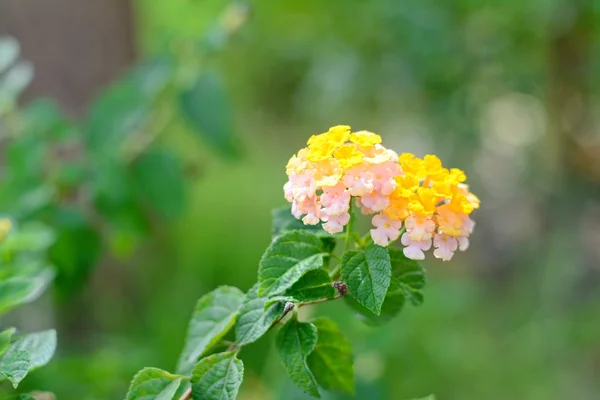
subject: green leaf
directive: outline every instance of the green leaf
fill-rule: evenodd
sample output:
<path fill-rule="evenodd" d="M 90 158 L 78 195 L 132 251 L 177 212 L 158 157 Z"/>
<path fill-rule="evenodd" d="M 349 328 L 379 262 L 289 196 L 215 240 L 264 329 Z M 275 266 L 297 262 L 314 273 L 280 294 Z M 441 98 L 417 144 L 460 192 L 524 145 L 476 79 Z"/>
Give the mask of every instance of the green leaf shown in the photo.
<path fill-rule="evenodd" d="M 341 264 L 342 278 L 347 284 L 352 295 L 358 302 L 377 315 L 380 314 L 382 305 L 388 288 L 390 284 L 391 274 L 391 266 L 390 257 L 387 248 L 371 243 L 364 250 L 356 251 L 347 251 L 343 256 Z"/>
<path fill-rule="evenodd" d="M 422 303 L 423 296 L 421 290 L 425 284 L 425 275 L 423 269 L 417 261 L 406 258 L 401 250 L 389 248 L 389 251 L 392 268 L 392 274 L 389 287 L 386 294 L 380 315 L 376 315 L 356 301 L 351 295 L 347 295 L 344 299 L 347 304 L 356 311 L 367 324 L 373 326 L 379 326 L 389 321 L 397 315 L 402 309 L 407 298 L 414 305 L 418 305 Z"/>
<path fill-rule="evenodd" d="M 289 320 L 279 331 L 276 338 L 276 345 L 279 355 L 288 374 L 294 383 L 308 394 L 314 397 L 320 398 L 320 395 L 315 378 L 312 373 L 307 363 L 307 358 L 314 350 L 318 340 L 317 328 L 313 324 L 309 323 L 300 322 L 294 317 Z"/>
<path fill-rule="evenodd" d="M 10 168 L 7 172 L 12 184 L 30 189 L 43 183 L 43 176 L 44 172 L 48 167 L 44 161 L 49 151 L 49 144 L 33 136 L 20 136 L 11 142 L 11 145 L 6 147 L 5 154 L 8 164 Z"/>
<path fill-rule="evenodd" d="M 318 339 L 316 347 L 307 359 L 308 365 L 320 386 L 327 390 L 343 392 L 353 395 L 355 390 L 353 361 L 352 357 L 351 346 L 349 342 L 334 322 L 326 318 L 319 318 L 312 322 L 316 326 L 318 333 Z"/>
<path fill-rule="evenodd" d="M 174 68 L 174 64 L 168 56 L 157 56 L 159 57 L 146 58 L 139 63 L 127 74 L 126 79 L 130 81 L 146 98 L 152 101 L 167 87 L 173 77 Z"/>
<path fill-rule="evenodd" d="M 41 294 L 46 286 L 47 281 L 41 277 L 16 277 L 0 281 L 0 314 L 4 313 L 21 304 L 32 302 Z"/>
<path fill-rule="evenodd" d="M 396 249 L 389 249 L 389 252 L 392 265 L 392 282 L 395 288 L 401 290 L 405 298 L 410 301 L 413 305 L 417 306 L 423 304 L 423 297 L 422 290 L 426 283 L 426 279 L 425 272 L 419 262 L 408 258 L 403 254 L 402 250 Z"/>
<path fill-rule="evenodd" d="M 55 237 L 53 230 L 46 225 L 38 222 L 28 222 L 21 226 L 10 234 L 2 244 L 2 254 L 12 253 L 12 255 L 7 257 L 14 257 L 15 253 L 30 251 L 37 252 L 45 252 L 54 241 Z"/>
<path fill-rule="evenodd" d="M 300 279 L 306 272 L 323 267 L 323 257 L 326 255 L 323 242 L 315 235 L 304 231 L 293 231 L 284 234 L 274 239 L 260 260 L 258 274 L 259 290 L 258 294 L 261 296 L 265 294 L 272 296 L 282 293 Z"/>
<path fill-rule="evenodd" d="M 0 359 L 0 375 L 11 381 L 14 388 L 16 388 L 30 370 L 31 366 L 28 353 L 26 351 L 14 349 L 11 347 Z"/>
<path fill-rule="evenodd" d="M 190 322 L 185 346 L 178 363 L 177 372 L 181 374 L 186 375 L 190 373 L 197 361 L 209 348 L 215 344 L 234 326 L 239 309 L 244 299 L 244 294 L 237 288 L 226 286 L 222 286 L 202 297 L 197 303 Z"/>
<path fill-rule="evenodd" d="M 291 212 L 291 206 L 283 206 L 272 210 L 272 237 L 278 236 L 284 233 L 296 230 L 306 230 L 320 236 L 332 238 L 331 234 L 328 233 L 322 229 L 321 224 L 313 225 L 305 225 L 302 221 L 295 218 Z"/>
<path fill-rule="evenodd" d="M 404 296 L 400 295 L 401 296 L 394 295 L 388 298 L 387 295 L 381 310 L 380 315 L 377 315 L 362 305 L 353 298 L 349 293 L 348 295 L 344 296 L 344 301 L 350 308 L 354 310 L 359 318 L 366 324 L 373 327 L 380 326 L 388 322 L 396 316 L 400 312 L 404 305 L 405 301 Z M 393 287 L 391 283 L 390 288 Z"/>
<path fill-rule="evenodd" d="M 10 345 L 10 343 L 12 336 L 16 330 L 15 328 L 10 328 L 0 332 L 0 356 L 6 352 Z"/>
<path fill-rule="evenodd" d="M 210 145 L 223 154 L 229 156 L 235 155 L 238 151 L 234 142 L 231 108 L 227 94 L 220 78 L 215 72 L 207 71 L 201 75 L 190 89 L 182 92 L 179 99 L 179 109 L 196 133 Z"/>
<path fill-rule="evenodd" d="M 293 298 L 300 302 L 305 302 L 328 298 L 333 298 L 337 291 L 331 286 L 332 282 L 328 273 L 322 269 L 315 269 L 307 272 L 285 292 L 285 295 Z"/>
<path fill-rule="evenodd" d="M 72 140 L 78 144 L 81 138 L 81 133 L 76 125 L 66 117 L 62 111 L 60 106 L 55 100 L 46 98 L 38 98 L 28 103 L 22 111 L 25 124 L 24 128 L 23 136 L 32 137 L 39 141 L 40 140 L 50 141 L 54 143 L 58 140 Z M 70 153 L 66 158 L 70 158 Z"/>
<path fill-rule="evenodd" d="M 30 369 L 38 368 L 47 364 L 52 357 L 55 351 L 57 343 L 56 332 L 55 330 L 47 330 L 45 331 L 25 334 L 20 336 L 11 346 L 11 350 L 15 349 L 20 351 L 24 351 L 28 354 L 30 363 Z"/>
<path fill-rule="evenodd" d="M 31 370 L 44 365 L 49 361 L 53 354 L 56 346 L 56 332 L 52 330 L 42 332 L 22 335 L 14 342 L 10 346 L 0 359 L 0 374 L 10 380 L 15 388 L 19 383 L 27 374 Z"/>
<path fill-rule="evenodd" d="M 109 155 L 114 156 L 121 146 L 125 139 L 138 133 L 150 119 L 151 112 L 148 100 L 133 81 L 119 81 L 107 89 L 96 98 L 89 108 L 85 123 L 87 144 L 91 154 L 103 157 Z"/>
<path fill-rule="evenodd" d="M 412 399 L 415 400 L 436 400 L 436 399 L 435 395 L 432 394 L 425 397 Z"/>
<path fill-rule="evenodd" d="M 48 252 L 50 260 L 57 272 L 55 283 L 56 293 L 62 300 L 67 299 L 82 288 L 96 265 L 102 251 L 102 241 L 98 232 L 92 227 L 83 214 L 76 210 L 60 209 L 54 209 L 55 225 L 59 230 L 57 239 Z"/>
<path fill-rule="evenodd" d="M 242 361 L 236 358 L 236 354 L 232 352 L 216 353 L 200 360 L 193 371 L 191 380 L 192 386 L 192 398 L 195 400 L 233 400 L 237 399 L 238 391 L 243 379 L 244 367 Z"/>
<path fill-rule="evenodd" d="M 20 53 L 20 47 L 18 41 L 14 38 L 10 36 L 0 36 L 0 74 L 16 61 Z"/>
<path fill-rule="evenodd" d="M 44 365 L 49 361 L 53 354 L 56 346 L 56 332 L 53 330 L 42 332 L 22 335 L 13 343 L 10 346 L 0 359 L 0 374 L 10 380 L 15 388 L 26 375 L 29 371 Z"/>
<path fill-rule="evenodd" d="M 17 98 L 30 83 L 32 81 L 34 74 L 34 67 L 32 63 L 27 61 L 19 61 L 2 76 L 0 76 L 0 109 L 3 103 L 11 101 Z"/>
<path fill-rule="evenodd" d="M 249 291 L 240 309 L 236 325 L 236 342 L 238 346 L 246 345 L 254 342 L 264 335 L 268 330 L 274 321 L 282 314 L 284 306 L 282 302 L 277 302 L 264 310 L 268 299 L 267 297 L 258 297 L 258 284 L 255 284 Z"/>
<path fill-rule="evenodd" d="M 183 377 L 173 374 L 157 368 L 148 367 L 143 369 L 136 374 L 131 382 L 129 389 L 126 396 L 126 400 L 172 400 L 176 392 L 179 387 Z"/>
<path fill-rule="evenodd" d="M 164 149 L 154 149 L 140 156 L 135 162 L 132 167 L 132 173 L 133 183 L 139 197 L 163 216 L 169 219 L 173 219 L 181 215 L 184 209 L 185 187 L 183 169 L 178 158 L 170 152 Z"/>
<path fill-rule="evenodd" d="M 10 400 L 38 400 L 38 398 L 31 396 L 33 395 L 25 394 L 20 394 L 13 397 L 11 397 Z"/>

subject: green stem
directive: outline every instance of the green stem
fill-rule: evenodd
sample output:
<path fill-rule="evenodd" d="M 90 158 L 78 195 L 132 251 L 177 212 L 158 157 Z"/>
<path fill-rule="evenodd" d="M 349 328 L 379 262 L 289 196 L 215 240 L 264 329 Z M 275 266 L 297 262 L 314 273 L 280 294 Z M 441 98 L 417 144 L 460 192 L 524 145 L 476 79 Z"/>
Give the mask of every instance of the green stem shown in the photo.
<path fill-rule="evenodd" d="M 406 232 L 406 228 L 403 226 L 400 231 L 399 235 L 399 239 L 401 239 L 402 235 Z"/>
<path fill-rule="evenodd" d="M 180 400 L 186 400 L 191 399 L 192 393 L 192 389 L 190 386 L 183 394 L 180 398 Z"/>
<path fill-rule="evenodd" d="M 338 276 L 341 270 L 341 261 L 330 273 L 330 275 L 331 279 L 335 280 L 339 278 L 339 276 Z"/>
<path fill-rule="evenodd" d="M 344 294 L 338 294 L 332 298 L 325 298 L 306 302 L 298 303 L 296 304 L 297 308 L 299 308 L 304 306 L 322 303 L 335 300 L 340 298 L 344 296 Z"/>

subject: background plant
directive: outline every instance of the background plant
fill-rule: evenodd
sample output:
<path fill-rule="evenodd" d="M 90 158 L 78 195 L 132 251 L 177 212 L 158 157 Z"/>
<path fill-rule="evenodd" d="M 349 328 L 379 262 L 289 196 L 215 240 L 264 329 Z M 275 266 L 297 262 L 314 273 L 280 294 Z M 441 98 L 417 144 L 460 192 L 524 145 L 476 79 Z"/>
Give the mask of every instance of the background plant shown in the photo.
<path fill-rule="evenodd" d="M 10 325 L 13 321 L 6 319 L 4 314 L 19 306 L 29 303 L 37 299 L 44 291 L 54 276 L 54 272 L 47 264 L 45 254 L 53 239 L 51 231 L 42 225 L 32 223 L 11 231 L 12 223 L 7 219 L 0 219 L 0 313 L 2 324 L 0 331 L 0 381 L 8 381 L 16 389 L 22 380 L 33 370 L 43 366 L 51 359 L 56 347 L 56 331 L 52 329 L 33 333 L 25 333 Z M 34 399 L 28 395 L 22 395 L 18 399 Z"/>
<path fill-rule="evenodd" d="M 386 133 L 384 139 L 394 149 L 409 149 L 419 156 L 430 152 L 470 173 L 471 187 L 483 199 L 470 252 L 455 258 L 450 269 L 422 263 L 428 270 L 427 300 L 417 309 L 408 307 L 384 329 L 371 329 L 351 316 L 342 299 L 303 309 L 306 321 L 317 314 L 335 320 L 353 346 L 357 398 L 408 399 L 435 392 L 438 399 L 595 399 L 598 389 L 597 370 L 599 325 L 593 316 L 599 313 L 597 244 L 598 204 L 597 122 L 593 116 L 598 104 L 598 11 L 592 2 L 559 0 L 486 2 L 465 1 L 320 1 L 284 2 L 267 0 L 253 3 L 251 23 L 210 62 L 219 73 L 235 108 L 231 120 L 245 153 L 230 163 L 197 139 L 177 113 L 171 129 L 153 144 L 173 151 L 184 162 L 186 203 L 179 219 L 150 218 L 148 234 L 128 257 L 117 257 L 105 246 L 87 281 L 73 300 L 52 306 L 46 296 L 12 315 L 37 326 L 14 323 L 28 333 L 60 325 L 58 355 L 45 367 L 28 376 L 17 389 L 26 392 L 42 389 L 55 392 L 58 398 L 95 399 L 122 398 L 134 374 L 145 364 L 174 371 L 192 308 L 198 297 L 221 285 L 234 285 L 246 293 L 256 280 L 256 262 L 271 239 L 269 211 L 281 204 L 282 165 L 306 140 L 305 134 L 341 122 Z M 0 29 L 22 40 L 25 58 L 36 59 L 36 76 L 49 73 L 60 88 L 69 88 L 72 79 L 44 66 L 43 53 L 26 40 L 26 33 L 48 49 L 73 49 L 80 42 L 100 58 L 104 47 L 90 45 L 82 38 L 106 21 L 83 26 L 50 14 L 72 16 L 71 10 L 102 2 L 102 11 L 117 3 L 91 0 L 67 8 L 62 1 L 29 2 L 6 0 L 0 2 Z M 219 20 L 226 1 L 135 0 L 130 21 L 139 62 L 172 50 L 174 41 L 200 42 Z M 307 399 L 282 372 L 272 332 L 241 351 L 245 369 L 239 399 Z M 43 16 L 43 23 L 28 24 L 23 16 L 5 10 L 10 2 Z M 76 53 L 63 63 L 74 71 L 94 71 L 84 63 L 89 58 Z M 25 310 L 42 311 L 52 322 L 44 325 L 36 318 L 19 317 Z M 69 35 L 58 43 L 46 34 L 49 25 Z M 24 99 L 55 92 L 28 87 Z M 77 120 L 65 101 L 57 95 L 71 119 Z M 2 157 L 2 176 L 11 165 Z M 71 95 L 83 105 L 87 102 L 73 90 Z M 128 41 L 124 38 L 112 42 L 110 49 Z M 322 393 L 330 398 L 348 398 Z"/>
<path fill-rule="evenodd" d="M 287 374 L 301 390 L 312 397 L 321 398 L 320 388 L 337 393 L 355 394 L 353 357 L 350 343 L 336 323 L 324 316 L 304 322 L 298 313 L 303 307 L 345 298 L 348 304 L 368 325 L 377 326 L 387 322 L 401 311 L 406 302 L 419 306 L 423 300 L 422 288 L 425 284 L 425 273 L 417 261 L 406 258 L 401 250 L 378 246 L 367 236 L 362 240 L 352 228 L 355 217 L 350 209 L 351 220 L 342 234 L 330 235 L 317 226 L 306 226 L 292 216 L 290 208 L 284 207 L 273 211 L 273 240 L 259 261 L 258 282 L 245 294 L 235 287 L 222 286 L 207 294 L 198 301 L 189 324 L 187 337 L 174 374 L 155 368 L 143 368 L 133 379 L 126 398 L 132 400 L 145 398 L 184 399 L 236 399 L 244 377 L 244 364 L 238 355 L 243 348 L 259 339 L 274 327 L 280 324 L 275 341 L 275 346 Z M 357 280 L 357 274 L 365 278 Z"/>

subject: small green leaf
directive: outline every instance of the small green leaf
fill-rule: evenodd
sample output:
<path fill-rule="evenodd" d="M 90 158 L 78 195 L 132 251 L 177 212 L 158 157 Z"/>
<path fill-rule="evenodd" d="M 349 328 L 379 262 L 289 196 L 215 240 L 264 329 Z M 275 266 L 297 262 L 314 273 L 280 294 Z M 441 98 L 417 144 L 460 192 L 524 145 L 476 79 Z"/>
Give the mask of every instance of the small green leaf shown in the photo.
<path fill-rule="evenodd" d="M 2 76 L 0 76 L 0 107 L 2 106 L 2 102 L 10 101 L 16 99 L 30 83 L 32 81 L 34 74 L 34 67 L 32 63 L 27 61 L 19 61 Z"/>
<path fill-rule="evenodd" d="M 18 41 L 14 38 L 10 36 L 0 36 L 0 73 L 1 73 L 12 64 L 16 61 L 20 53 L 20 47 Z"/>
<path fill-rule="evenodd" d="M 156 56 L 152 58 L 145 57 L 143 60 L 133 67 L 131 71 L 127 74 L 126 79 L 132 83 L 148 100 L 153 101 L 168 85 L 173 77 L 174 67 L 173 61 L 167 56 Z"/>
<path fill-rule="evenodd" d="M 116 83 L 108 88 L 96 98 L 89 108 L 85 123 L 87 144 L 91 154 L 98 157 L 114 156 L 127 138 L 138 133 L 150 119 L 151 111 L 148 100 L 139 89 L 134 82 L 125 80 Z"/>
<path fill-rule="evenodd" d="M 334 297 L 336 293 L 335 289 L 331 286 L 332 282 L 328 273 L 322 269 L 315 269 L 307 272 L 294 284 L 285 292 L 285 295 L 295 299 L 299 302 L 305 302 Z"/>
<path fill-rule="evenodd" d="M 198 135 L 223 154 L 228 156 L 235 155 L 237 151 L 234 141 L 231 108 L 227 94 L 219 75 L 211 71 L 207 71 L 201 75 L 191 88 L 181 93 L 179 100 L 179 109 Z"/>
<path fill-rule="evenodd" d="M 16 253 L 29 251 L 38 252 L 45 252 L 54 241 L 55 237 L 53 230 L 48 226 L 44 224 L 36 222 L 28 222 L 19 227 L 19 229 L 12 232 L 2 244 L 2 253 Z"/>
<path fill-rule="evenodd" d="M 8 348 L 9 348 L 11 339 L 16 329 L 14 328 L 10 328 L 0 332 L 0 356 L 5 353 Z"/>
<path fill-rule="evenodd" d="M 238 391 L 243 379 L 244 367 L 242 361 L 236 358 L 235 352 L 224 352 L 215 354 L 200 360 L 193 371 L 191 380 L 192 386 L 192 398 L 195 400 L 233 400 L 237 399 Z"/>
<path fill-rule="evenodd" d="M 11 381 L 14 388 L 16 388 L 30 370 L 31 366 L 28 353 L 26 351 L 14 349 L 11 347 L 0 359 L 0 375 Z"/>
<path fill-rule="evenodd" d="M 67 299 L 82 288 L 96 265 L 102 251 L 102 241 L 100 235 L 90 224 L 86 217 L 78 211 L 58 208 L 53 210 L 56 218 L 56 226 L 59 231 L 57 239 L 48 252 L 50 260 L 55 267 L 57 274 L 55 282 L 56 294 L 63 299 Z"/>
<path fill-rule="evenodd" d="M 0 359 L 0 374 L 10 380 L 15 388 L 19 383 L 27 374 L 31 370 L 46 364 L 53 355 L 56 345 L 56 332 L 52 330 L 42 332 L 22 335 L 14 342 L 9 347 Z"/>
<path fill-rule="evenodd" d="M 244 294 L 237 288 L 226 286 L 222 286 L 202 297 L 197 303 L 190 322 L 185 346 L 178 363 L 177 372 L 181 374 L 186 375 L 190 373 L 197 361 L 204 353 L 208 349 L 222 339 L 225 334 L 232 328 L 235 323 L 238 311 L 244 299 Z"/>
<path fill-rule="evenodd" d="M 406 258 L 401 250 L 389 248 L 389 251 L 392 268 L 392 274 L 389 287 L 387 291 L 381 311 L 379 316 L 370 311 L 355 300 L 351 295 L 345 296 L 344 300 L 350 307 L 357 311 L 367 324 L 373 326 L 378 326 L 388 322 L 398 314 L 402 309 L 407 298 L 414 305 L 418 305 L 422 303 L 423 296 L 421 290 L 425 284 L 425 275 L 423 269 L 417 261 Z"/>
<path fill-rule="evenodd" d="M 325 318 L 319 318 L 313 322 L 318 331 L 318 339 L 317 344 L 314 350 L 308 357 L 307 362 L 318 383 L 326 390 L 344 392 L 353 396 L 355 390 L 353 362 L 351 348 L 350 344 L 338 327 L 333 321 Z"/>
<path fill-rule="evenodd" d="M 266 333 L 272 324 L 283 312 L 283 302 L 277 302 L 273 304 L 265 310 L 268 297 L 258 297 L 258 284 L 255 284 L 249 291 L 245 298 L 244 302 L 240 309 L 236 327 L 236 342 L 239 347 L 256 341 Z"/>
<path fill-rule="evenodd" d="M 55 351 L 57 343 L 56 332 L 55 330 L 47 330 L 42 332 L 30 333 L 19 336 L 17 340 L 11 345 L 11 350 L 14 349 L 27 352 L 29 356 L 30 365 L 30 369 L 38 368 L 47 364 L 52 357 Z"/>
<path fill-rule="evenodd" d="M 163 370 L 156 368 L 147 367 L 143 369 L 136 374 L 131 382 L 129 389 L 126 396 L 126 400 L 172 400 L 182 380 L 181 376 L 171 374 Z"/>
<path fill-rule="evenodd" d="M 163 149 L 157 149 L 145 153 L 136 160 L 132 167 L 132 172 L 133 184 L 136 189 L 138 196 L 150 206 L 155 209 L 163 216 L 169 219 L 174 219 L 183 213 L 185 196 L 185 186 L 183 170 L 179 160 L 175 155 L 168 151 Z"/>
<path fill-rule="evenodd" d="M 267 294 L 271 296 L 281 294 L 295 283 L 308 271 L 323 267 L 323 257 L 326 255 L 323 242 L 316 235 L 303 231 L 291 231 L 274 239 L 260 260 L 258 273 L 259 291 L 260 296 Z"/>
<path fill-rule="evenodd" d="M 13 397 L 12 397 L 8 400 L 38 400 L 38 398 L 31 396 L 33 395 L 27 394 L 20 394 Z M 46 391 L 44 394 L 47 393 Z"/>
<path fill-rule="evenodd" d="M 412 399 L 415 400 L 436 400 L 436 399 L 435 395 L 432 394 L 425 397 Z"/>
<path fill-rule="evenodd" d="M 0 282 L 0 314 L 4 313 L 21 304 L 32 302 L 42 293 L 46 285 L 46 280 L 41 277 L 15 277 L 13 278 L 9 278 Z"/>
<path fill-rule="evenodd" d="M 294 317 L 289 320 L 279 331 L 276 338 L 276 347 L 287 373 L 297 386 L 313 397 L 321 398 L 318 388 L 317 383 L 307 363 L 307 358 L 314 350 L 318 340 L 317 328 L 313 324 L 309 323 L 300 322 Z"/>
<path fill-rule="evenodd" d="M 401 290 L 407 300 L 409 300 L 413 305 L 417 306 L 423 304 L 423 297 L 422 290 L 426 283 L 425 273 L 419 262 L 408 258 L 403 254 L 402 250 L 396 249 L 389 249 L 389 251 L 392 267 L 392 284 Z"/>
<path fill-rule="evenodd" d="M 42 140 L 54 143 L 58 140 L 62 140 L 64 142 L 70 140 L 78 143 L 81 138 L 81 133 L 75 123 L 69 120 L 62 111 L 60 106 L 55 100 L 47 98 L 39 98 L 31 101 L 21 110 L 23 119 L 26 123 L 23 129 L 24 131 L 23 136 L 32 137 L 39 141 Z M 70 159 L 71 153 L 65 158 Z M 74 153 L 79 154 L 79 152 Z"/>
<path fill-rule="evenodd" d="M 404 305 L 405 299 L 402 294 L 398 294 L 397 290 L 393 289 L 394 284 L 390 284 L 391 291 L 388 289 L 389 298 L 387 294 L 384 303 L 378 316 L 355 300 L 351 294 L 344 296 L 344 302 L 352 309 L 356 312 L 358 317 L 366 324 L 373 327 L 380 326 L 388 322 L 396 316 L 400 312 Z"/>
<path fill-rule="evenodd" d="M 347 283 L 349 289 L 354 299 L 378 316 L 381 310 L 387 290 L 390 284 L 391 274 L 391 266 L 390 257 L 387 248 L 371 243 L 364 250 L 356 251 L 347 251 L 343 256 L 341 265 L 342 277 L 343 281 Z"/>
<path fill-rule="evenodd" d="M 297 219 L 292 215 L 290 206 L 283 206 L 272 210 L 272 237 L 278 236 L 284 233 L 296 230 L 305 230 L 313 233 L 319 236 L 328 237 L 332 237 L 331 235 L 322 229 L 321 224 L 313 225 L 305 225 L 302 221 Z"/>

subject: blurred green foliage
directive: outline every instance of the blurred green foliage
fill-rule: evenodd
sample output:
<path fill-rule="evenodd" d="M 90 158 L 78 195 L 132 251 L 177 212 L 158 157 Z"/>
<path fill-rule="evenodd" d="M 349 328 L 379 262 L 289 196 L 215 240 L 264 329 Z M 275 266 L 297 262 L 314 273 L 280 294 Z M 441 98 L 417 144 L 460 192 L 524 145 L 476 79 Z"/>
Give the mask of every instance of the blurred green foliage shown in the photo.
<path fill-rule="evenodd" d="M 46 253 L 53 240 L 52 232 L 44 226 L 38 223 L 30 223 L 15 229 L 9 219 L 0 219 L 0 314 L 6 322 L 4 314 L 19 306 L 32 302 L 40 297 L 54 276 L 54 271 L 47 265 Z M 0 335 L 0 382 L 4 385 L 17 388 L 23 379 L 33 370 L 45 365 L 53 355 L 56 347 L 56 331 L 52 329 L 33 333 L 25 333 L 10 325 L 15 322 L 8 319 L 8 325 L 1 328 Z M 0 388 L 0 394 L 5 398 L 7 393 Z"/>
<path fill-rule="evenodd" d="M 0 135 L 11 144 L 3 147 L 0 205 L 19 221 L 40 220 L 52 227 L 57 238 L 48 255 L 57 268 L 55 293 L 64 300 L 53 307 L 59 334 L 59 353 L 52 363 L 24 380 L 22 388 L 54 391 L 60 399 L 121 399 L 133 374 L 146 364 L 173 370 L 195 300 L 219 284 L 230 284 L 247 290 L 256 279 L 256 265 L 270 237 L 270 209 L 282 204 L 283 166 L 309 135 L 341 122 L 382 133 L 389 148 L 417 153 L 434 152 L 444 160 L 465 170 L 482 203 L 471 251 L 448 266 L 431 262 L 425 303 L 418 309 L 407 308 L 401 317 L 376 331 L 353 319 L 340 303 L 319 305 L 319 313 L 334 318 L 347 334 L 355 353 L 358 399 L 410 399 L 435 393 L 437 399 L 595 399 L 600 391 L 599 374 L 600 282 L 597 227 L 600 219 L 597 117 L 600 55 L 599 8 L 590 1 L 551 0 L 488 2 L 465 0 L 445 3 L 427 0 L 254 1 L 251 21 L 226 48 L 218 30 L 225 1 L 137 0 L 135 8 L 143 57 L 127 76 L 104 91 L 81 121 L 70 121 L 52 101 L 39 100 L 15 110 L 14 99 L 31 78 L 31 65 L 19 60 L 15 45 L 0 46 L 0 67 L 13 66 L 0 82 Z M 244 349 L 245 382 L 240 399 L 306 399 L 282 376 L 280 363 L 267 339 Z M 208 110 L 195 108 L 207 101 L 197 87 L 215 90 L 210 99 L 230 98 L 235 107 L 218 122 L 200 122 Z M 223 133 L 235 130 L 242 143 L 245 156 L 233 163 L 215 154 L 238 154 L 240 145 Z M 201 75 L 202 71 L 219 71 L 221 78 Z"/>

